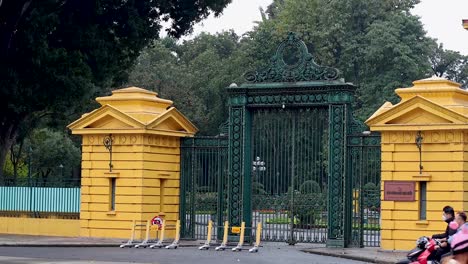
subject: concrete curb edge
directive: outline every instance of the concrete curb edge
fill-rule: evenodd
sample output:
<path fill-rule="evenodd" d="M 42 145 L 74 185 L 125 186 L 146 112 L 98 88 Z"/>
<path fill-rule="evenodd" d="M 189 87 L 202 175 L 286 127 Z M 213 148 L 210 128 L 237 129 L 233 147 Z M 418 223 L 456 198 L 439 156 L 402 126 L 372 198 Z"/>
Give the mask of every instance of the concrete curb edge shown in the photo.
<path fill-rule="evenodd" d="M 300 251 L 302 251 L 306 253 L 319 255 L 326 256 L 341 258 L 359 261 L 372 263 L 387 264 L 394 264 L 394 262 L 386 261 L 381 261 L 371 258 L 346 254 L 335 253 L 323 252 L 318 250 L 308 249 L 304 249 Z"/>

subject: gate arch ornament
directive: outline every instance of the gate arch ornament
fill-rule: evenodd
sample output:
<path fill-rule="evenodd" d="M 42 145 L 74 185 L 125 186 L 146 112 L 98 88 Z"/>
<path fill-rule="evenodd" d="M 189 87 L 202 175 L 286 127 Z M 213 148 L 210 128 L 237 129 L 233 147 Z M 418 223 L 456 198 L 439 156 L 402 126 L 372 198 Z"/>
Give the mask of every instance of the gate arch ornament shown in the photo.
<path fill-rule="evenodd" d="M 352 231 L 352 198 L 351 175 L 347 175 L 347 146 L 346 142 L 348 133 L 355 124 L 352 120 L 351 105 L 354 99 L 355 86 L 340 79 L 338 70 L 330 67 L 321 66 L 315 63 L 305 44 L 293 33 L 289 33 L 287 37 L 278 47 L 269 67 L 256 71 L 248 72 L 244 75 L 246 82 L 238 86 L 231 85 L 228 89 L 229 97 L 229 139 L 228 218 L 230 223 L 236 226 L 245 220 L 247 228 L 252 226 L 252 161 L 254 156 L 255 148 L 252 143 L 255 139 L 252 134 L 254 125 L 252 121 L 259 109 L 283 109 L 285 113 L 293 113 L 299 109 L 321 109 L 321 113 L 326 113 L 328 119 L 324 129 L 327 135 L 327 140 L 325 150 L 327 163 L 324 167 L 326 171 L 328 186 L 327 190 L 328 204 L 326 212 L 326 220 L 327 231 L 326 236 L 327 246 L 334 247 L 344 247 L 350 244 Z M 294 179 L 294 161 L 289 161 L 287 168 L 292 170 L 290 179 Z M 291 230 L 291 243 L 294 243 L 294 235 Z M 294 147 L 295 141 L 287 143 Z M 291 194 L 295 192 L 293 183 Z"/>
<path fill-rule="evenodd" d="M 297 36 L 293 33 L 289 33 L 286 40 L 285 40 L 277 47 L 276 54 L 272 57 L 270 67 L 259 71 L 251 71 L 244 74 L 245 81 L 252 83 L 273 82 L 293 82 L 316 81 L 328 81 L 337 80 L 339 76 L 339 71 L 334 68 L 321 66 L 315 63 L 312 56 L 308 51 L 307 47 L 304 42 L 297 38 Z"/>

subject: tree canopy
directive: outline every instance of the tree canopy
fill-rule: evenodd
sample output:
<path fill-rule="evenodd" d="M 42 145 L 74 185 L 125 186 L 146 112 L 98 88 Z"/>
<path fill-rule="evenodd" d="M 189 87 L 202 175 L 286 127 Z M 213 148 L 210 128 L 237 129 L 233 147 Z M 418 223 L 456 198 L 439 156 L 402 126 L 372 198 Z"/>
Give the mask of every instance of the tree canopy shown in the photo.
<path fill-rule="evenodd" d="M 51 114 L 72 115 L 86 107 L 92 94 L 120 84 L 127 78 L 127 69 L 132 65 L 142 49 L 159 36 L 162 22 L 166 21 L 171 24 L 167 31 L 169 35 L 177 38 L 191 31 L 193 24 L 205 18 L 211 13 L 218 15 L 231 0 L 211 0 L 207 1 L 189 0 L 160 0 L 156 1 L 134 0 L 102 0 L 98 1 L 88 0 L 46 0 L 42 1 L 22 0 L 2 0 L 0 6 L 0 164 L 4 164 L 7 151 L 19 135 L 20 127 L 29 131 L 37 124 L 36 120 Z"/>
<path fill-rule="evenodd" d="M 204 33 L 189 41 L 177 42 L 169 39 L 159 40 L 144 50 L 131 74 L 129 83 L 156 90 L 164 97 L 172 98 L 177 105 L 201 130 L 201 134 L 216 134 L 218 125 L 225 121 L 227 116 L 226 95 L 225 87 L 234 82 L 239 83 L 243 82 L 242 73 L 268 64 L 278 45 L 290 31 L 296 32 L 307 45 L 310 52 L 319 64 L 339 68 L 345 81 L 354 83 L 358 88 L 354 108 L 355 114 L 362 122 L 366 119 L 387 100 L 395 103 L 399 100 L 394 93 L 395 88 L 411 86 L 412 81 L 433 75 L 431 56 L 435 54 L 437 46 L 435 40 L 427 37 L 419 18 L 409 12 L 419 1 L 413 0 L 395 0 L 389 1 L 355 0 L 330 1 L 326 0 L 275 0 L 262 14 L 262 21 L 258 21 L 255 28 L 242 36 L 237 36 L 232 32 L 228 31 L 212 35 Z M 444 72 L 444 76 L 463 82 L 463 70 L 466 64 L 462 58 L 457 57 Z M 165 61 L 162 63 L 150 63 L 155 61 Z"/>

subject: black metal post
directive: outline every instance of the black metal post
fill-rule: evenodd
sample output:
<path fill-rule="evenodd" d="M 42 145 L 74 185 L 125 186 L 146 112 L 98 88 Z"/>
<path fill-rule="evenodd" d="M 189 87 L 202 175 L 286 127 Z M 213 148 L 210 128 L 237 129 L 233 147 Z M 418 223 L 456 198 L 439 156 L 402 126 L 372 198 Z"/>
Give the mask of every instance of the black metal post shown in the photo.
<path fill-rule="evenodd" d="M 418 131 L 416 137 L 415 141 L 417 148 L 418 146 L 419 152 L 419 173 L 422 174 L 423 167 L 422 164 L 422 146 L 423 138 L 421 134 L 421 131 Z"/>
<path fill-rule="evenodd" d="M 112 172 L 113 165 L 112 164 L 112 147 L 113 143 L 112 134 L 110 134 L 104 138 L 103 143 L 106 148 L 109 152 L 109 171 Z"/>

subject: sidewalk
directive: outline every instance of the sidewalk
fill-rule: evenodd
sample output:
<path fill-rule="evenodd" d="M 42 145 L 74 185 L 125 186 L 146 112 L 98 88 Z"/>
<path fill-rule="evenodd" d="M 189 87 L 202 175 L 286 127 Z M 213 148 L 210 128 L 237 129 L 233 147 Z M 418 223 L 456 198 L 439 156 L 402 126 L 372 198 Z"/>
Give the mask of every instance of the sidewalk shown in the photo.
<path fill-rule="evenodd" d="M 392 264 L 402 259 L 405 259 L 407 252 L 397 251 L 392 251 L 382 250 L 379 248 L 374 248 L 370 247 L 366 248 L 349 248 L 341 249 L 321 247 L 315 247 L 303 250 L 303 251 L 308 253 L 329 256 L 337 257 L 355 260 L 360 261 L 373 263 Z"/>
<path fill-rule="evenodd" d="M 118 246 L 124 242 L 122 239 L 93 238 L 83 237 L 65 237 L 43 236 L 20 235 L 0 234 L 0 246 L 12 246 L 16 247 L 20 246 L 29 247 L 27 246 L 36 247 L 92 247 L 109 247 Z"/>
<path fill-rule="evenodd" d="M 117 247 L 127 241 L 122 239 L 93 238 L 83 237 L 61 237 L 39 236 L 18 235 L 0 234 L 0 247 Z M 407 252 L 399 252 L 385 251 L 378 248 L 347 248 L 343 249 L 329 248 L 319 245 L 301 244 L 301 251 L 312 254 L 330 256 L 343 258 L 373 263 L 395 263 L 399 260 L 405 258 Z M 181 247 L 193 247 L 200 246 L 204 241 L 184 241 L 179 242 Z"/>
<path fill-rule="evenodd" d="M 18 235 L 0 234 L 0 247 L 118 247 L 122 244 L 126 243 L 129 240 L 123 239 L 98 238 L 82 237 L 66 237 L 44 236 Z M 193 246 L 198 246 L 203 243 L 200 241 L 184 241 L 186 240 L 180 242 L 180 247 Z"/>

